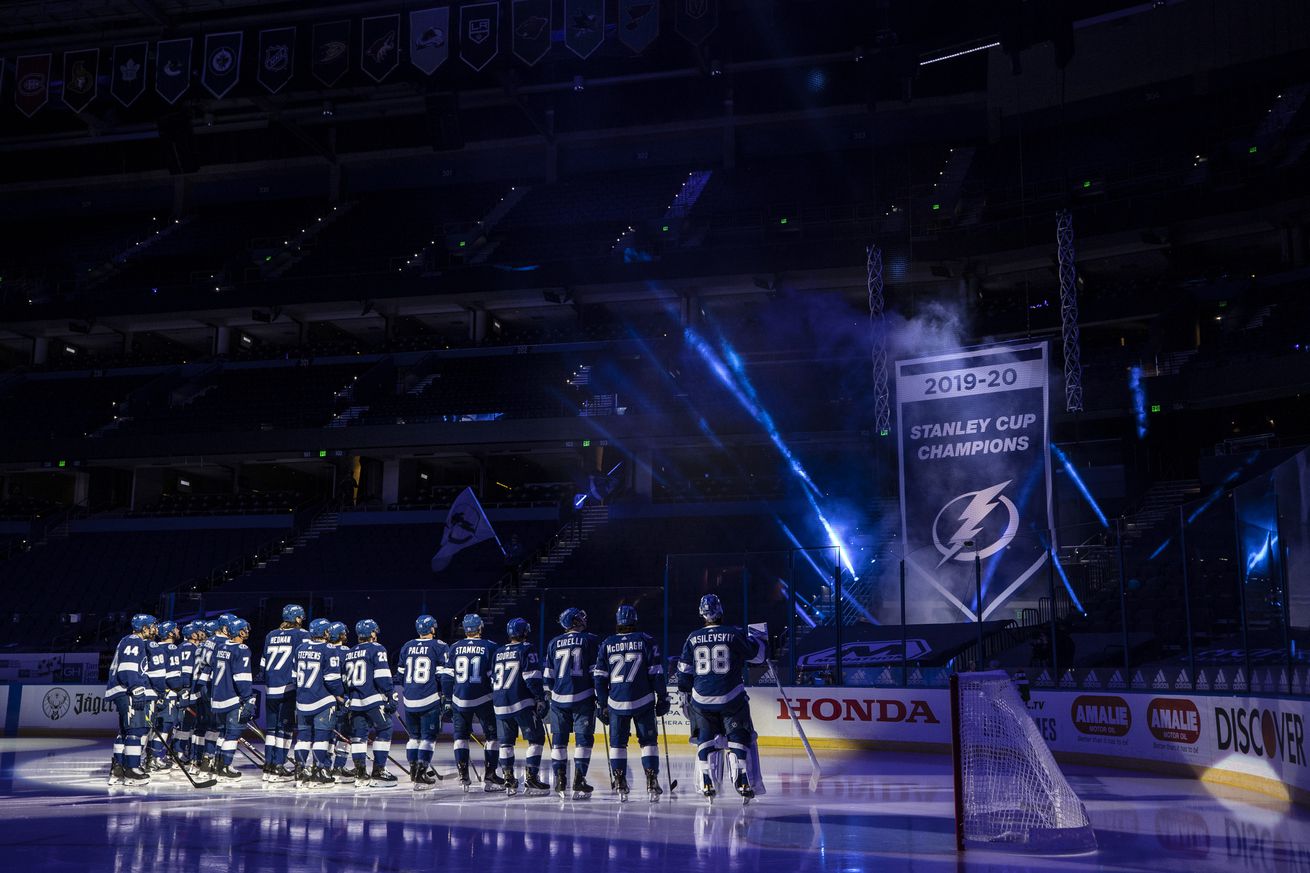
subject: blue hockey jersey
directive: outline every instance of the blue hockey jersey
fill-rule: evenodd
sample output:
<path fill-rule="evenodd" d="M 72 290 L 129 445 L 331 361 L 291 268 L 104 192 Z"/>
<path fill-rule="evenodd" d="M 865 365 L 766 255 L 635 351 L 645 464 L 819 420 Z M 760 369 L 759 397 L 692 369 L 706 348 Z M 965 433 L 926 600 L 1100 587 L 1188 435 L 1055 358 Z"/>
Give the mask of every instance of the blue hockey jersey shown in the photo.
<path fill-rule="evenodd" d="M 161 697 L 167 692 L 167 661 L 168 657 L 167 644 L 157 641 L 148 641 L 146 645 L 147 661 L 145 667 L 148 683 L 147 695 L 151 697 Z"/>
<path fill-rule="evenodd" d="M 351 710 L 360 711 L 385 703 L 392 693 L 393 681 L 385 647 L 381 643 L 370 642 L 359 644 L 345 654 L 345 681 Z"/>
<path fill-rule="evenodd" d="M 224 713 L 238 706 L 250 695 L 253 678 L 251 670 L 251 656 L 249 648 L 244 644 L 225 639 L 222 645 L 215 649 L 210 684 L 210 697 L 212 712 Z"/>
<path fill-rule="evenodd" d="M 165 690 L 169 692 L 178 692 L 189 686 L 189 679 L 183 674 L 182 665 L 182 649 L 180 645 L 171 643 L 162 644 L 165 654 L 165 663 L 166 667 L 165 680 Z"/>
<path fill-rule="evenodd" d="M 190 698 L 194 682 L 195 656 L 198 648 L 196 644 L 185 641 L 178 646 L 178 653 L 180 668 L 180 689 L 185 698 Z"/>
<path fill-rule="evenodd" d="M 121 639 L 117 646 L 110 666 L 106 687 L 106 698 L 111 700 L 124 694 L 130 694 L 139 689 L 143 689 L 149 685 L 144 662 L 148 660 L 149 655 L 146 640 L 135 634 L 129 634 Z"/>
<path fill-rule="evenodd" d="M 442 695 L 441 682 L 448 645 L 439 639 L 415 639 L 406 643 L 400 650 L 396 671 L 403 688 L 403 704 L 407 712 L 424 712 L 438 704 Z"/>
<path fill-rule="evenodd" d="M 476 708 L 492 700 L 491 676 L 493 668 L 496 645 L 489 640 L 478 638 L 469 638 L 454 643 L 447 651 L 444 673 L 442 678 L 443 692 L 452 699 L 455 706 L 466 709 Z"/>
<path fill-rule="evenodd" d="M 545 688 L 550 691 L 552 701 L 564 705 L 590 700 L 595 695 L 592 668 L 596 662 L 599 640 L 596 635 L 583 631 L 570 631 L 552 639 L 546 649 L 543 677 Z"/>
<path fill-rule="evenodd" d="M 304 714 L 315 714 L 336 703 L 336 698 L 344 698 L 346 694 L 342 677 L 343 654 L 341 650 L 322 641 L 307 640 L 298 646 L 294 656 L 297 712 Z"/>
<path fill-rule="evenodd" d="M 716 711 L 735 704 L 746 693 L 744 683 L 744 668 L 747 663 L 762 663 L 766 656 L 764 641 L 750 636 L 739 627 L 714 625 L 694 631 L 689 635 L 683 649 L 678 668 L 677 684 L 681 691 L 690 691 L 694 703 L 702 709 Z"/>
<path fill-rule="evenodd" d="M 492 674 L 493 704 L 496 716 L 508 716 L 533 706 L 536 700 L 544 695 L 542 672 L 539 659 L 534 647 L 526 642 L 509 642 L 495 650 Z"/>
<path fill-rule="evenodd" d="M 213 656 L 218 647 L 226 643 L 228 637 L 216 635 L 207 637 L 198 647 L 195 657 L 195 664 L 193 674 L 193 689 L 207 695 L 212 674 Z"/>
<path fill-rule="evenodd" d="M 260 662 L 260 667 L 264 675 L 267 688 L 266 695 L 269 699 L 280 699 L 288 693 L 294 692 L 294 663 L 293 656 L 299 644 L 308 639 L 308 631 L 300 628 L 275 629 L 267 634 Z"/>
<path fill-rule="evenodd" d="M 639 711 L 654 703 L 656 699 L 667 695 L 663 664 L 659 649 L 653 638 L 643 632 L 634 632 L 626 634 L 615 634 L 605 639 L 599 646 L 593 674 L 595 692 L 599 700 L 606 701 L 611 709 L 624 712 Z"/>

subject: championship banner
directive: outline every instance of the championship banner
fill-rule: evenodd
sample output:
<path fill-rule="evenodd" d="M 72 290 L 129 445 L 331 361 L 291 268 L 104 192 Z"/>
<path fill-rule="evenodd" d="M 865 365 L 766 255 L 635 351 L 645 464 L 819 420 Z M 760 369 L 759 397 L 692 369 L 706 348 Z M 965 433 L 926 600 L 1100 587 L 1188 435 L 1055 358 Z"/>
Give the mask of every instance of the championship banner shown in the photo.
<path fill-rule="evenodd" d="M 158 41 L 156 51 L 156 90 L 167 103 L 173 104 L 184 95 L 189 88 L 192 45 L 192 38 Z"/>
<path fill-rule="evenodd" d="M 552 26 L 552 0 L 513 0 L 511 11 L 512 15 L 512 50 L 514 55 L 528 65 L 533 66 L 544 58 L 549 51 Z"/>
<path fill-rule="evenodd" d="M 376 82 L 381 82 L 398 66 L 400 22 L 400 14 L 382 15 L 361 19 L 361 70 Z"/>
<path fill-rule="evenodd" d="M 618 35 L 621 43 L 635 53 L 641 53 L 653 43 L 659 34 L 660 5 L 659 0 L 619 0 L 619 10 Z"/>
<path fill-rule="evenodd" d="M 459 57 L 475 71 L 481 71 L 498 55 L 499 29 L 499 2 L 470 4 L 460 8 L 460 33 L 461 37 Z"/>
<path fill-rule="evenodd" d="M 569 50 L 583 60 L 591 56 L 604 40 L 605 30 L 605 0 L 565 0 L 564 6 L 565 22 L 565 43 Z"/>
<path fill-rule="evenodd" d="M 409 20 L 410 28 L 410 55 L 411 63 L 426 75 L 431 75 L 447 60 L 449 52 L 449 7 L 437 7 L 428 9 L 411 11 Z"/>
<path fill-rule="evenodd" d="M 64 53 L 64 65 L 64 85 L 62 95 L 62 101 L 75 112 L 80 113 L 94 100 L 98 93 L 98 67 L 100 50 L 96 48 Z"/>
<path fill-rule="evenodd" d="M 896 362 L 896 379 L 901 506 L 907 580 L 907 619 L 913 622 L 978 621 L 977 590 L 981 576 L 982 620 L 1009 615 L 1009 610 L 1049 594 L 1046 578 L 1033 578 L 1048 560 L 1053 524 L 1049 441 L 1047 344 L 1006 345 Z"/>
<path fill-rule="evenodd" d="M 271 93 L 275 94 L 288 84 L 294 74 L 296 28 L 292 26 L 262 30 L 259 34 L 256 81 Z"/>
<path fill-rule="evenodd" d="M 241 31 L 205 35 L 204 54 L 205 60 L 202 72 L 202 84 L 217 98 L 222 98 L 238 83 L 243 36 Z"/>
<path fill-rule="evenodd" d="M 147 60 L 148 42 L 117 45 L 113 48 L 110 87 L 110 94 L 125 107 L 129 107 L 144 93 L 146 85 L 145 69 Z"/>
<path fill-rule="evenodd" d="M 675 0 L 676 5 L 675 26 L 676 32 L 693 45 L 700 45 L 718 28 L 719 8 L 718 0 Z"/>
<path fill-rule="evenodd" d="M 15 104 L 19 111 L 29 118 L 45 105 L 48 100 L 52 54 L 19 56 L 16 60 Z"/>
<path fill-rule="evenodd" d="M 314 77 L 324 85 L 330 87 L 335 85 L 347 71 L 349 63 L 349 47 L 351 24 L 349 19 L 315 24 L 312 33 L 312 70 Z"/>

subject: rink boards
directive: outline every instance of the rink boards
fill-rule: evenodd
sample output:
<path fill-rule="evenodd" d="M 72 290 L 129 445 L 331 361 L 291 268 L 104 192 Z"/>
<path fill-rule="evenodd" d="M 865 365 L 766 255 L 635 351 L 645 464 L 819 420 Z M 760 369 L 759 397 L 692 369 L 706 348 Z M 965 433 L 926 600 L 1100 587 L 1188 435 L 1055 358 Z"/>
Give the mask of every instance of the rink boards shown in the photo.
<path fill-rule="evenodd" d="M 1188 772 L 1206 780 L 1234 785 L 1310 803 L 1310 786 L 1305 731 L 1310 702 L 1276 697 L 1182 694 L 1169 692 L 1033 690 L 1029 711 L 1049 747 L 1063 760 L 1171 772 Z M 950 702 L 946 689 L 802 687 L 785 689 L 797 722 L 791 720 L 777 688 L 750 688 L 752 717 L 762 745 L 799 746 L 798 723 L 815 748 L 882 748 L 942 753 L 950 747 Z M 113 734 L 116 724 L 115 711 L 103 701 L 103 687 L 92 685 L 13 685 L 0 685 L 0 720 L 7 736 L 52 734 L 91 735 Z M 666 719 L 669 736 L 676 739 L 687 735 L 687 721 L 674 710 Z"/>

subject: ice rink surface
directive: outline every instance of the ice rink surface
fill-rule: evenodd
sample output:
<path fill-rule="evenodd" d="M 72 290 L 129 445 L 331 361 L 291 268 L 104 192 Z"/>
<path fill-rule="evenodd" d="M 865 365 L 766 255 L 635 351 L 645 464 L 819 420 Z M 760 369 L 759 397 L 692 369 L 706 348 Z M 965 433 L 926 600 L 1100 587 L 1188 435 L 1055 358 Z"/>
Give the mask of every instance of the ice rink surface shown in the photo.
<path fill-rule="evenodd" d="M 825 774 L 816 794 L 809 791 L 809 764 L 801 753 L 765 751 L 766 795 L 746 805 L 731 791 L 711 803 L 693 793 L 693 760 L 684 748 L 673 757 L 678 796 L 651 805 L 640 791 L 623 805 L 607 791 L 604 757 L 597 754 L 590 774 L 597 795 L 587 802 L 462 791 L 449 778 L 430 792 L 412 793 L 403 777 L 399 788 L 302 790 L 264 784 L 246 761 L 242 783 L 197 792 L 180 779 L 158 778 L 145 789 L 105 786 L 109 749 L 106 741 L 0 738 L 0 869 L 11 871 L 240 871 L 280 873 L 367 871 L 575 871 L 581 873 L 652 870 L 780 873 L 930 870 L 981 868 L 996 870 L 1081 870 L 1310 872 L 1310 811 L 1260 795 L 1186 779 L 1066 766 L 1069 781 L 1087 805 L 1100 847 L 1095 854 L 1060 857 L 1036 856 L 986 849 L 955 853 L 949 760 L 931 755 L 820 752 Z M 443 774 L 451 771 L 446 747 L 437 749 Z"/>

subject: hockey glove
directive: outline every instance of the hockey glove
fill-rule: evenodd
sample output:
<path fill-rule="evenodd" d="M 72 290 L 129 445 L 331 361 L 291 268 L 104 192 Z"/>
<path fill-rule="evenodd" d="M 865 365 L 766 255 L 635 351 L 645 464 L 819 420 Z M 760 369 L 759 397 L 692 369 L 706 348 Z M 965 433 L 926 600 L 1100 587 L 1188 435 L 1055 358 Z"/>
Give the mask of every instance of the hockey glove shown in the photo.
<path fill-rule="evenodd" d="M 608 723 L 610 715 L 610 709 L 607 702 L 598 701 L 597 706 L 597 712 L 598 716 L 603 722 Z"/>
<path fill-rule="evenodd" d="M 449 722 L 453 717 L 453 704 L 451 698 L 443 698 L 441 702 L 441 720 Z"/>
<path fill-rule="evenodd" d="M 550 706 L 549 701 L 544 697 L 536 698 L 535 709 L 538 719 L 544 720 L 548 714 Z"/>
<path fill-rule="evenodd" d="M 252 696 L 243 701 L 238 716 L 238 721 L 243 724 L 253 719 L 255 715 L 256 701 L 256 697 Z"/>
<path fill-rule="evenodd" d="M 140 687 L 132 689 L 130 693 L 131 697 L 132 709 L 139 711 L 145 711 L 147 706 L 148 700 L 145 689 Z"/>
<path fill-rule="evenodd" d="M 393 692 L 392 694 L 384 704 L 383 709 L 385 714 L 389 717 L 396 713 L 398 706 L 398 692 Z"/>
<path fill-rule="evenodd" d="M 684 716 L 690 720 L 691 716 L 691 698 L 688 692 L 682 691 L 678 693 L 679 702 L 679 706 Z"/>
<path fill-rule="evenodd" d="M 668 714 L 670 710 L 670 699 L 668 695 L 663 695 L 657 699 L 655 707 L 655 713 L 657 717 L 662 717 Z"/>

